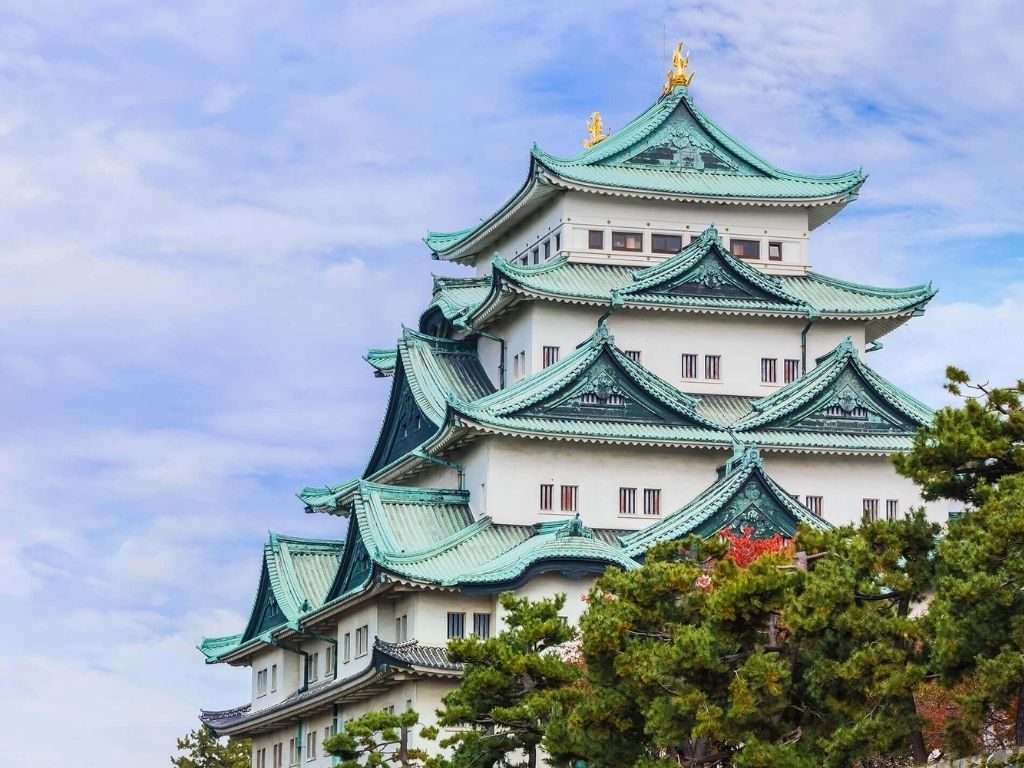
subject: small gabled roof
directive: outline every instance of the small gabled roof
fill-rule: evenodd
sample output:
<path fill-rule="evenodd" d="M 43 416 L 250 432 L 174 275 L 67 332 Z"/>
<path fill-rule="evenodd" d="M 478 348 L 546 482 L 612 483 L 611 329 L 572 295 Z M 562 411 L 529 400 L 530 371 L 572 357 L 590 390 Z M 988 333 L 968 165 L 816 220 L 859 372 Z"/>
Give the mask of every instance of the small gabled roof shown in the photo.
<path fill-rule="evenodd" d="M 303 615 L 322 606 L 335 577 L 344 552 L 344 541 L 302 538 L 271 533 L 264 548 L 260 580 L 248 622 L 243 632 L 232 636 L 204 639 L 198 648 L 211 661 L 216 661 L 250 642 L 266 636 L 275 629 L 296 621 Z"/>
<path fill-rule="evenodd" d="M 776 533 L 791 539 L 800 524 L 818 528 L 829 528 L 831 524 L 809 512 L 767 474 L 757 448 L 738 446 L 731 460 L 720 471 L 719 479 L 688 504 L 648 527 L 619 538 L 625 550 L 632 557 L 641 558 L 655 543 L 678 539 L 694 534 L 707 538 L 726 528 L 738 531 L 750 527 L 757 538 L 766 538 Z"/>
<path fill-rule="evenodd" d="M 616 345 L 606 323 L 602 318 L 595 333 L 567 357 L 505 389 L 471 402 L 453 398 L 448 405 L 462 421 L 501 431 L 536 432 L 614 439 L 618 438 L 663 441 L 721 441 L 719 427 L 698 413 L 696 399 L 685 394 L 624 354 Z"/>
<path fill-rule="evenodd" d="M 454 321 L 463 317 L 468 309 L 476 306 L 486 298 L 491 286 L 491 276 L 475 277 L 452 277 L 433 275 L 433 282 L 432 299 L 426 311 L 436 307 L 447 320 Z"/>
<path fill-rule="evenodd" d="M 363 358 L 375 371 L 376 376 L 387 377 L 393 374 L 397 361 L 397 349 L 384 349 L 372 348 L 367 351 Z"/>
<path fill-rule="evenodd" d="M 563 188 L 605 194 L 703 202 L 806 206 L 810 212 L 810 225 L 813 229 L 835 214 L 853 198 L 867 177 L 859 170 L 828 176 L 817 176 L 784 171 L 760 157 L 717 125 L 695 105 L 686 87 L 677 86 L 636 118 L 604 140 L 574 156 L 563 158 L 533 147 L 529 177 L 519 191 L 496 212 L 476 226 L 454 232 L 430 232 L 424 240 L 437 258 L 457 260 L 474 256 L 489 236 L 507 221 L 530 212 L 538 205 L 538 198 Z"/>
<path fill-rule="evenodd" d="M 802 376 L 773 393 L 752 403 L 750 412 L 732 425 L 734 432 L 747 432 L 755 430 L 841 431 L 821 416 L 821 410 L 836 407 L 845 414 L 860 409 L 867 412 L 863 426 L 847 417 L 841 426 L 856 432 L 911 434 L 932 420 L 932 410 L 879 375 L 863 363 L 851 338 L 847 338 L 832 351 L 816 360 L 816 366 Z"/>

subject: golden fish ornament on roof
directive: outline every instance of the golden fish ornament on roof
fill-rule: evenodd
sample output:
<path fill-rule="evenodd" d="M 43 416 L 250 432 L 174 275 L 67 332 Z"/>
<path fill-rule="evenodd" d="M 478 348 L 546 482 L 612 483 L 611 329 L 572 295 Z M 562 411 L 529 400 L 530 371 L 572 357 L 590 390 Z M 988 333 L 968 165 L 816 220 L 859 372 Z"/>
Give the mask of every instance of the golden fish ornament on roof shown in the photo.
<path fill-rule="evenodd" d="M 609 134 L 603 132 L 604 128 L 601 116 L 599 112 L 596 111 L 592 113 L 587 125 L 589 138 L 583 140 L 582 145 L 588 149 L 607 138 Z"/>
<path fill-rule="evenodd" d="M 687 72 L 689 57 L 688 51 L 684 56 L 682 49 L 684 43 L 680 41 L 674 50 L 672 57 L 672 67 L 667 74 L 667 80 L 662 94 L 667 95 L 675 86 L 688 86 L 695 74 Z"/>

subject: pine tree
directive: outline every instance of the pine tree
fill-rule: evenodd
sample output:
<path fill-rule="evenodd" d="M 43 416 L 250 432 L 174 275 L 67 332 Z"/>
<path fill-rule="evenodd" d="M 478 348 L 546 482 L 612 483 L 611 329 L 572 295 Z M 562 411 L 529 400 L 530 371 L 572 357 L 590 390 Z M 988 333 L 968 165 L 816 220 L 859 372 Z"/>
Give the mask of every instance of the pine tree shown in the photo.
<path fill-rule="evenodd" d="M 408 768 L 413 765 L 440 765 L 441 761 L 429 757 L 425 749 L 410 746 L 410 734 L 419 724 L 419 714 L 411 709 L 397 714 L 384 711 L 369 712 L 344 724 L 343 729 L 323 743 L 325 753 L 342 758 L 338 764 L 343 768 L 360 768 L 364 766 L 394 766 L 398 768 Z M 426 726 L 419 730 L 420 737 L 427 740 L 435 740 L 439 731 L 434 727 Z"/>
<path fill-rule="evenodd" d="M 226 742 L 220 741 L 206 725 L 190 732 L 183 738 L 176 740 L 178 751 L 186 754 L 169 759 L 175 768 L 251 768 L 252 741 L 247 739 L 242 740 L 230 739 Z"/>

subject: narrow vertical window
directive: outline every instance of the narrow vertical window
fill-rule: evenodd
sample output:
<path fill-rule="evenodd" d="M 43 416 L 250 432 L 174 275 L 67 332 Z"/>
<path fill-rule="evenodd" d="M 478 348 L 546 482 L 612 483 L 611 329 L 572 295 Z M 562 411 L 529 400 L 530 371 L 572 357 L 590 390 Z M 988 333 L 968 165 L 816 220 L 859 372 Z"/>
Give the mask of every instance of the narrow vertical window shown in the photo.
<path fill-rule="evenodd" d="M 273 664 L 271 668 L 271 691 L 276 693 L 277 687 L 277 664 Z"/>
<path fill-rule="evenodd" d="M 796 359 L 786 359 L 784 362 L 784 383 L 790 383 L 796 380 L 800 375 L 800 360 Z"/>
<path fill-rule="evenodd" d="M 624 487 L 619 488 L 619 515 L 636 515 L 636 488 Z"/>
<path fill-rule="evenodd" d="M 897 499 L 886 499 L 886 519 L 889 521 L 894 521 L 898 518 L 899 503 Z"/>
<path fill-rule="evenodd" d="M 697 379 L 697 360 L 698 356 L 695 354 L 682 354 L 681 359 L 682 378 L 687 379 Z"/>
<path fill-rule="evenodd" d="M 295 738 L 291 738 L 289 742 L 289 765 L 295 765 L 297 762 L 297 746 Z"/>
<path fill-rule="evenodd" d="M 325 676 L 332 675 L 335 673 L 336 667 L 336 655 L 337 653 L 336 646 L 328 645 L 325 650 Z"/>
<path fill-rule="evenodd" d="M 345 633 L 343 639 L 343 662 L 349 662 L 351 658 L 351 633 Z"/>
<path fill-rule="evenodd" d="M 448 612 L 447 617 L 447 625 L 448 631 L 447 635 L 449 639 L 457 637 L 464 637 L 465 633 L 465 613 L 461 612 Z"/>
<path fill-rule="evenodd" d="M 535 247 L 537 248 L 532 249 L 531 253 L 532 259 L 532 264 L 536 266 L 539 262 L 539 255 L 540 251 L 539 247 Z"/>
<path fill-rule="evenodd" d="M 551 243 L 550 239 L 544 242 L 543 246 L 543 250 L 544 260 L 550 259 L 551 255 Z"/>
<path fill-rule="evenodd" d="M 561 236 L 558 232 L 555 236 L 555 249 L 556 253 L 561 251 Z"/>
<path fill-rule="evenodd" d="M 489 613 L 473 613 L 473 635 L 482 640 L 490 639 L 490 623 L 491 617 Z"/>
<path fill-rule="evenodd" d="M 561 485 L 561 511 L 566 512 L 577 512 L 578 490 L 578 486 L 572 485 Z"/>
<path fill-rule="evenodd" d="M 540 509 L 543 511 L 548 511 L 552 510 L 553 498 L 553 484 L 540 484 Z"/>
<path fill-rule="evenodd" d="M 309 681 L 314 683 L 318 678 L 318 653 L 313 653 L 306 657 L 307 665 L 307 676 Z"/>
<path fill-rule="evenodd" d="M 720 380 L 721 376 L 721 356 L 717 355 L 705 355 L 705 379 L 712 380 Z"/>
<path fill-rule="evenodd" d="M 317 737 L 318 731 L 314 729 L 309 729 L 307 736 L 307 760 L 315 760 L 317 755 Z"/>
<path fill-rule="evenodd" d="M 813 514 L 820 517 L 822 514 L 822 496 L 805 496 L 805 507 Z"/>
<path fill-rule="evenodd" d="M 661 489 L 644 489 L 644 515 L 651 516 L 656 516 L 660 515 L 660 499 Z"/>
<path fill-rule="evenodd" d="M 777 383 L 777 360 L 773 358 L 761 358 L 761 379 L 762 383 Z"/>
<path fill-rule="evenodd" d="M 588 237 L 588 246 L 590 249 L 603 250 L 604 246 L 604 234 L 603 230 L 589 230 Z"/>
<path fill-rule="evenodd" d="M 865 522 L 874 522 L 878 520 L 879 504 L 879 500 L 865 498 L 863 501 L 863 518 Z"/>
<path fill-rule="evenodd" d="M 782 261 L 782 242 L 769 242 L 768 253 L 768 259 L 771 261 Z"/>
<path fill-rule="evenodd" d="M 546 368 L 558 362 L 559 356 L 559 347 L 555 346 L 543 346 L 543 367 Z"/>
<path fill-rule="evenodd" d="M 640 364 L 641 360 L 641 351 L 637 350 L 625 350 L 624 353 L 632 362 Z"/>

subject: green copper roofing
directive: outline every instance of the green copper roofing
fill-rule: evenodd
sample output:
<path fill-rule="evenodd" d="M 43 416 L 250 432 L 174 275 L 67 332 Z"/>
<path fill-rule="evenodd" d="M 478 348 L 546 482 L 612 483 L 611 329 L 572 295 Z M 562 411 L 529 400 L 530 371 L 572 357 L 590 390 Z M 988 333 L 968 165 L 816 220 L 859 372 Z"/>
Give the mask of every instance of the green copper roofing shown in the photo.
<path fill-rule="evenodd" d="M 476 226 L 455 232 L 430 232 L 424 240 L 437 257 L 443 257 L 507 217 L 526 201 L 538 179 L 558 187 L 647 196 L 661 196 L 711 202 L 765 202 L 769 204 L 803 204 L 812 206 L 812 229 L 855 197 L 866 176 L 859 170 L 828 176 L 817 176 L 784 171 L 769 163 L 733 138 L 696 107 L 686 88 L 680 85 L 606 140 L 572 157 L 559 157 L 534 147 L 531 153 L 531 170 L 523 187 L 494 214 Z"/>
<path fill-rule="evenodd" d="M 510 301 L 509 289 L 521 295 L 564 302 L 606 305 L 613 300 L 630 307 L 833 318 L 869 318 L 888 315 L 908 315 L 924 306 L 936 293 L 930 284 L 898 289 L 881 288 L 851 283 L 811 273 L 799 276 L 767 275 L 734 256 L 725 249 L 713 225 L 679 253 L 658 264 L 639 270 L 626 266 L 573 263 L 563 254 L 537 266 L 514 264 L 497 257 L 493 261 L 492 289 L 477 306 L 459 308 L 468 317 L 485 316 L 494 308 Z"/>
<path fill-rule="evenodd" d="M 453 321 L 464 315 L 467 309 L 476 306 L 486 298 L 490 290 L 492 282 L 490 276 L 480 277 L 447 277 L 435 275 L 432 296 L 428 309 L 437 307 L 446 318 Z"/>
<path fill-rule="evenodd" d="M 647 430 L 654 440 L 721 440 L 720 430 L 696 411 L 697 402 L 628 357 L 616 347 L 606 324 L 603 320 L 595 333 L 567 357 L 505 389 L 471 402 L 453 398 L 449 403 L 457 414 L 478 424 L 501 429 L 613 438 L 634 437 Z"/>
<path fill-rule="evenodd" d="M 620 538 L 623 547 L 632 557 L 640 557 L 657 542 L 679 539 L 691 534 L 696 534 L 706 538 L 726 528 L 738 532 L 751 527 L 756 538 L 768 538 L 776 533 L 791 539 L 800 524 L 818 528 L 830 528 L 830 524 L 810 512 L 795 500 L 765 472 L 758 449 L 740 447 L 723 469 L 719 479 L 687 505 L 645 528 Z"/>
<path fill-rule="evenodd" d="M 359 479 L 353 479 L 344 483 L 319 487 L 304 487 L 297 495 L 307 508 L 316 511 L 337 510 L 337 500 L 354 492 L 358 487 Z"/>
<path fill-rule="evenodd" d="M 225 637 L 204 639 L 199 647 L 209 661 L 215 661 L 248 643 L 262 638 L 275 629 L 298 620 L 302 615 L 318 608 L 324 603 L 342 558 L 345 543 L 338 541 L 292 537 L 271 533 L 264 549 L 260 580 L 253 606 L 245 629 L 241 634 Z"/>
<path fill-rule="evenodd" d="M 397 362 L 397 349 L 379 349 L 371 348 L 367 352 L 363 359 L 374 368 L 378 375 L 383 376 L 390 376 L 393 372 Z"/>
<path fill-rule="evenodd" d="M 848 337 L 831 352 L 817 359 L 815 367 L 799 378 L 768 396 L 752 403 L 752 411 L 732 425 L 735 431 L 768 430 L 785 430 L 880 434 L 910 434 L 931 421 L 933 413 L 929 408 L 881 377 L 862 362 L 853 341 Z"/>

